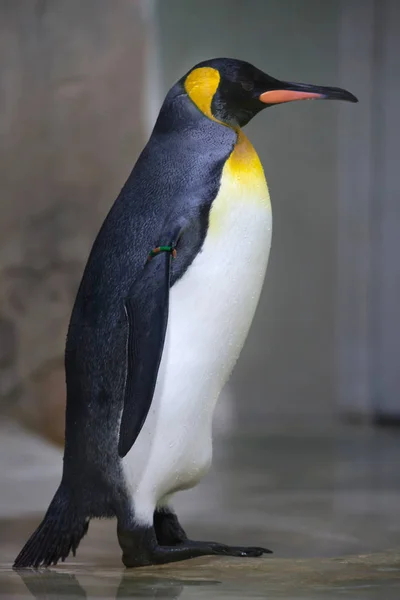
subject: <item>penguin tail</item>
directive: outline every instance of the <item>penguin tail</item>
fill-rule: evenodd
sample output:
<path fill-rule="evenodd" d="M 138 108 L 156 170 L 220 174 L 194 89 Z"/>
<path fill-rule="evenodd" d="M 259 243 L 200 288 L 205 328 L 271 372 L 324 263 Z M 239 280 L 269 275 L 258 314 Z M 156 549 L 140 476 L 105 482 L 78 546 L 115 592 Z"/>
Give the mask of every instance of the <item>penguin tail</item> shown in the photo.
<path fill-rule="evenodd" d="M 81 540 L 87 532 L 90 518 L 79 511 L 70 491 L 65 484 L 61 483 L 50 505 L 42 522 L 27 542 L 15 560 L 13 567 L 15 569 L 46 567 L 50 565 L 55 565 L 59 560 L 64 561 L 71 551 L 75 557 L 76 550 Z"/>

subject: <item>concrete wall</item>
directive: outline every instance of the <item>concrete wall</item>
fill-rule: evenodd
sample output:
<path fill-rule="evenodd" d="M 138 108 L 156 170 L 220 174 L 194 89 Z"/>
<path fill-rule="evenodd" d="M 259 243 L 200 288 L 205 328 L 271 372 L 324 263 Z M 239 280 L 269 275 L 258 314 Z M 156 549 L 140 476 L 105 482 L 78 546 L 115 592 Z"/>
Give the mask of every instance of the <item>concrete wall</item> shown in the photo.
<path fill-rule="evenodd" d="M 63 354 L 67 325 L 75 294 L 91 244 L 105 215 L 127 176 L 144 142 L 142 88 L 145 79 L 144 56 L 146 25 L 143 21 L 140 2 L 135 0 L 118 0 L 118 7 L 107 0 L 36 0 L 3 0 L 0 4 L 0 60 L 1 82 L 0 105 L 0 167 L 1 189 L 0 212 L 0 392 L 3 410 L 12 410 L 33 427 L 59 440 L 63 439 L 64 413 L 64 387 Z"/>
<path fill-rule="evenodd" d="M 263 162 L 270 188 L 274 217 L 274 233 L 269 269 L 257 316 L 246 346 L 232 379 L 233 390 L 236 395 L 238 413 L 241 418 L 259 413 L 271 418 L 333 414 L 335 401 L 334 368 L 334 314 L 336 298 L 337 180 L 337 154 L 336 135 L 338 103 L 308 102 L 272 108 L 259 115 L 246 129 Z M 305 0 L 189 0 L 158 0 L 159 60 L 163 92 L 197 61 L 216 56 L 229 56 L 248 60 L 277 78 L 339 86 L 337 49 L 340 3 L 335 1 Z M 356 110 L 353 105 L 346 105 L 349 112 Z"/>

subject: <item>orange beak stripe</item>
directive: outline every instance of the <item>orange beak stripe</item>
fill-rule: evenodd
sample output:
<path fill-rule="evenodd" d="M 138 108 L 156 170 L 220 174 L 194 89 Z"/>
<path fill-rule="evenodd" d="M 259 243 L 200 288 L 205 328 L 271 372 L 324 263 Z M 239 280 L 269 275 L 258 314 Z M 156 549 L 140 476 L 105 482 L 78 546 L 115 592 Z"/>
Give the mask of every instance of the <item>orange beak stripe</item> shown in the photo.
<path fill-rule="evenodd" d="M 299 100 L 313 99 L 324 98 L 324 94 L 317 93 L 296 91 L 286 90 L 273 90 L 262 93 L 259 98 L 260 101 L 267 104 L 275 104 Z"/>

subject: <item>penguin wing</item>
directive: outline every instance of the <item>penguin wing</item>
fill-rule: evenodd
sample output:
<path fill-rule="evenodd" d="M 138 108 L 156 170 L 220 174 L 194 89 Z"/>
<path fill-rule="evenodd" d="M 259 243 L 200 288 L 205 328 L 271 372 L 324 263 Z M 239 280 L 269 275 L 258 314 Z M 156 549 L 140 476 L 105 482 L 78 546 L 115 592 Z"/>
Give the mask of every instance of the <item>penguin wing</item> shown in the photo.
<path fill-rule="evenodd" d="M 128 322 L 127 372 L 124 399 L 124 405 L 120 427 L 118 453 L 121 458 L 127 454 L 133 445 L 142 428 L 151 405 L 162 355 L 167 327 L 172 256 L 172 252 L 162 252 L 151 259 L 147 264 L 142 275 L 131 288 L 125 302 L 125 310 Z M 176 233 L 169 236 L 169 244 L 173 250 L 183 230 L 182 224 L 176 228 Z"/>

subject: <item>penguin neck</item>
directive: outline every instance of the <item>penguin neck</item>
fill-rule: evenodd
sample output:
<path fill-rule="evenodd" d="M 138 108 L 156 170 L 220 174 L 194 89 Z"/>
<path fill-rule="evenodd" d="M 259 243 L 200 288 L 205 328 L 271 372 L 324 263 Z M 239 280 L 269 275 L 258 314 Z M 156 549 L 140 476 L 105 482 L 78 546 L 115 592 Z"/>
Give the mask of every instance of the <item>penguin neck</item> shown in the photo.
<path fill-rule="evenodd" d="M 178 82 L 168 93 L 160 110 L 154 129 L 154 133 L 163 133 L 167 134 L 176 133 L 190 133 L 195 129 L 204 128 L 207 123 L 212 126 L 211 129 L 226 129 L 225 125 L 214 120 L 211 120 L 200 110 L 196 104 L 192 102 L 181 82 Z M 205 128 L 210 129 L 210 127 Z"/>
<path fill-rule="evenodd" d="M 221 223 L 225 221 L 234 203 L 244 206 L 257 205 L 270 211 L 270 200 L 268 187 L 261 162 L 255 149 L 239 125 L 222 121 L 216 118 L 212 111 L 212 104 L 220 82 L 220 76 L 217 70 L 209 67 L 201 67 L 193 70 L 185 79 L 183 85 L 189 98 L 202 114 L 204 118 L 222 128 L 227 129 L 234 133 L 235 139 L 232 150 L 223 168 L 220 190 L 214 201 L 210 217 L 209 229 L 213 232 L 218 231 Z"/>
<path fill-rule="evenodd" d="M 226 166 L 233 177 L 249 184 L 257 180 L 265 181 L 264 171 L 257 153 L 250 141 L 239 126 L 220 121 L 214 117 L 211 111 L 211 105 L 219 80 L 215 70 L 202 68 L 192 72 L 186 79 L 180 81 L 171 88 L 166 97 L 160 111 L 154 130 L 156 134 L 163 133 L 169 135 L 173 132 L 182 135 L 192 135 L 195 129 L 198 136 L 200 128 L 207 132 L 207 136 L 211 129 L 214 142 L 229 143 L 231 150 Z M 207 77 L 208 84 L 204 85 L 204 77 Z"/>
<path fill-rule="evenodd" d="M 240 189 L 242 194 L 246 195 L 246 190 L 252 190 L 250 195 L 255 198 L 260 198 L 262 202 L 269 204 L 269 192 L 262 165 L 257 153 L 253 146 L 239 125 L 232 122 L 221 121 L 215 117 L 211 108 L 220 83 L 220 76 L 218 70 L 208 67 L 201 67 L 193 70 L 181 83 L 189 98 L 206 119 L 220 127 L 231 130 L 236 135 L 233 148 L 224 168 L 224 173 L 229 181 L 235 182 L 236 189 Z"/>
<path fill-rule="evenodd" d="M 257 153 L 238 123 L 233 120 L 229 121 L 218 119 L 213 113 L 212 106 L 219 88 L 220 80 L 220 75 L 217 69 L 209 67 L 200 67 L 194 69 L 185 79 L 179 82 L 191 101 L 204 116 L 204 117 L 217 124 L 233 131 L 236 135 L 236 139 L 230 161 L 234 165 L 236 170 L 240 170 L 242 174 L 247 171 L 251 172 L 253 177 L 257 173 L 263 175 L 263 170 L 259 159 Z"/>

